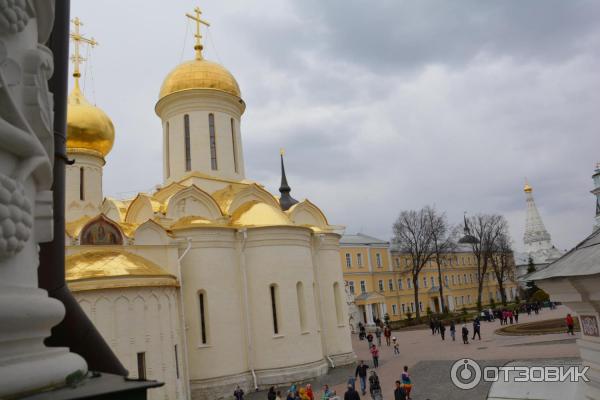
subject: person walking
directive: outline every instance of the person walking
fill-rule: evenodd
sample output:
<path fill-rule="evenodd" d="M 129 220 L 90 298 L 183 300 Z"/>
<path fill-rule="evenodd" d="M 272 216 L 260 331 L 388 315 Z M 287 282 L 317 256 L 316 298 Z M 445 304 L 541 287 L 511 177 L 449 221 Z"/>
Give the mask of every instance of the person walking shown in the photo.
<path fill-rule="evenodd" d="M 306 393 L 309 400 L 314 400 L 314 394 L 312 389 L 312 385 L 310 383 L 306 385 Z"/>
<path fill-rule="evenodd" d="M 451 320 L 450 325 L 450 334 L 453 342 L 454 341 L 455 341 L 456 328 L 454 320 Z"/>
<path fill-rule="evenodd" d="M 394 355 L 398 355 L 400 354 L 399 349 L 399 345 L 397 341 L 396 337 L 394 337 L 392 338 L 393 344 Z"/>
<path fill-rule="evenodd" d="M 480 327 L 480 322 L 478 317 L 476 317 L 473 321 L 473 328 L 474 330 L 472 340 L 476 339 L 475 338 L 475 336 L 478 336 L 479 340 L 481 340 Z"/>
<path fill-rule="evenodd" d="M 366 336 L 366 329 L 364 325 L 364 324 L 361 323 L 363 322 L 359 322 L 359 340 L 364 340 Z"/>
<path fill-rule="evenodd" d="M 284 400 L 281 397 L 281 391 L 277 391 L 276 394 L 275 400 Z"/>
<path fill-rule="evenodd" d="M 430 321 L 430 328 L 432 332 L 432 335 L 435 335 L 435 324 L 433 318 L 431 318 Z"/>
<path fill-rule="evenodd" d="M 567 333 L 573 335 L 574 335 L 574 320 L 570 313 L 568 313 L 566 319 L 567 329 Z"/>
<path fill-rule="evenodd" d="M 325 384 L 323 386 L 323 393 L 321 397 L 321 400 L 329 400 L 333 395 L 333 391 L 332 393 L 328 386 L 329 385 Z"/>
<path fill-rule="evenodd" d="M 515 309 L 514 311 L 514 315 L 515 323 L 519 324 L 518 323 L 519 313 L 518 309 Z"/>
<path fill-rule="evenodd" d="M 355 372 L 355 378 L 358 377 L 360 381 L 360 386 L 362 395 L 366 395 L 366 384 L 368 365 L 365 364 L 363 360 L 360 360 L 359 364 L 356 369 Z"/>
<path fill-rule="evenodd" d="M 237 385 L 233 395 L 235 400 L 243 400 L 244 398 L 244 391 L 239 387 L 241 386 Z"/>
<path fill-rule="evenodd" d="M 360 400 L 360 396 L 356 390 L 351 386 L 348 386 L 346 393 L 344 395 L 344 400 Z"/>
<path fill-rule="evenodd" d="M 465 320 L 462 326 L 462 332 L 463 344 L 469 344 L 468 340 L 469 332 L 468 328 L 467 327 L 466 322 Z"/>
<path fill-rule="evenodd" d="M 381 387 L 379 379 L 375 371 L 371 371 L 371 375 L 369 378 L 369 391 L 373 400 L 383 400 L 381 389 Z"/>
<path fill-rule="evenodd" d="M 444 322 L 440 321 L 440 332 L 441 338 L 444 342 L 445 338 L 445 334 L 446 328 L 443 323 Z"/>
<path fill-rule="evenodd" d="M 387 324 L 384 328 L 384 336 L 386 341 L 386 345 L 389 346 L 391 345 L 391 330 L 389 326 Z"/>
<path fill-rule="evenodd" d="M 276 400 L 276 396 L 277 396 L 275 391 L 275 387 L 273 386 L 271 386 L 267 394 L 267 400 Z"/>
<path fill-rule="evenodd" d="M 380 347 L 381 347 L 381 341 L 382 331 L 380 327 L 378 326 L 377 326 L 375 331 L 375 335 L 377 339 L 377 346 Z"/>
<path fill-rule="evenodd" d="M 369 332 L 366 337 L 368 342 L 368 345 L 369 349 L 370 349 L 373 343 L 373 337 L 372 333 Z"/>
<path fill-rule="evenodd" d="M 378 368 L 379 351 L 376 345 L 373 344 L 370 351 L 372 356 L 374 368 Z"/>
<path fill-rule="evenodd" d="M 401 382 L 397 380 L 395 383 L 394 396 L 394 400 L 406 400 L 406 393 L 404 389 L 401 384 Z"/>
<path fill-rule="evenodd" d="M 406 394 L 406 396 L 407 400 L 411 399 L 410 395 L 412 388 L 412 382 L 410 376 L 408 372 L 408 366 L 404 366 L 403 369 L 403 373 L 402 371 L 401 378 L 402 386 Z"/>

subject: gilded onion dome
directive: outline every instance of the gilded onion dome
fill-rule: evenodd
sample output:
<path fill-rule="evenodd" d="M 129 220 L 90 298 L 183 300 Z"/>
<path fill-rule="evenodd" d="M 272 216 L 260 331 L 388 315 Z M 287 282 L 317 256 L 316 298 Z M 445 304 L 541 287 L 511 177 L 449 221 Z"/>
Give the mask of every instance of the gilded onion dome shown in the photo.
<path fill-rule="evenodd" d="M 240 98 L 241 94 L 240 89 L 237 82 L 231 73 L 221 65 L 204 59 L 202 52 L 203 48 L 200 27 L 201 25 L 210 26 L 208 22 L 200 18 L 201 12 L 197 6 L 192 14 L 187 13 L 186 16 L 194 22 L 196 26 L 194 51 L 195 49 L 195 59 L 181 64 L 171 71 L 164 80 L 159 93 L 159 100 L 173 93 L 189 90 L 198 89 L 208 89 L 220 91 L 228 93 Z"/>
<path fill-rule="evenodd" d="M 82 150 L 97 153 L 104 157 L 110 152 L 113 146 L 115 136 L 113 123 L 109 117 L 99 108 L 89 103 L 81 91 L 79 86 L 78 79 L 76 79 L 74 88 L 68 98 L 67 125 L 67 150 Z"/>
<path fill-rule="evenodd" d="M 159 99 L 176 92 L 195 89 L 209 89 L 221 91 L 231 94 L 237 97 L 241 97 L 240 89 L 237 82 L 231 73 L 221 65 L 201 58 L 185 62 L 179 65 L 168 74 L 164 81 L 160 90 Z"/>

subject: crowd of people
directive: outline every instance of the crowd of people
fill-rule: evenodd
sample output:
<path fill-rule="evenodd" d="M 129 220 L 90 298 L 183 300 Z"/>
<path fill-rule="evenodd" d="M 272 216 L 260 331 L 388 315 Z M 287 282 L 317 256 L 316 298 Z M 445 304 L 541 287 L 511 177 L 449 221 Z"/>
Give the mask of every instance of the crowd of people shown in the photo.
<path fill-rule="evenodd" d="M 267 400 L 359 400 L 368 393 L 373 400 L 383 400 L 383 392 L 382 385 L 376 371 L 379 367 L 379 359 L 382 346 L 382 339 L 384 339 L 386 347 L 392 347 L 394 358 L 400 355 L 399 341 L 393 336 L 390 326 L 378 320 L 374 329 L 367 330 L 365 324 L 359 323 L 359 341 L 366 341 L 372 360 L 371 367 L 363 360 L 359 361 L 352 376 L 348 378 L 346 391 L 341 397 L 325 383 L 318 393 L 314 393 L 310 383 L 303 386 L 293 384 L 283 393 L 271 386 L 267 394 Z M 533 313 L 538 314 L 541 309 L 541 305 L 537 303 L 532 303 L 513 308 L 487 309 L 483 311 L 473 319 L 472 323 L 468 324 L 466 319 L 453 319 L 446 321 L 433 315 L 429 320 L 429 325 L 432 335 L 439 335 L 442 340 L 446 340 L 446 332 L 449 331 L 451 341 L 456 341 L 457 328 L 460 328 L 463 344 L 469 344 L 469 340 L 481 339 L 481 321 L 493 322 L 498 319 L 501 325 L 515 324 L 519 322 L 519 314 L 526 312 L 529 316 Z M 408 366 L 404 366 L 393 386 L 385 389 L 393 393 L 394 400 L 411 400 L 410 396 L 413 385 L 408 370 Z M 569 313 L 565 321 L 568 333 L 574 334 L 574 320 Z M 234 400 L 244 400 L 244 394 L 238 385 L 234 393 Z"/>

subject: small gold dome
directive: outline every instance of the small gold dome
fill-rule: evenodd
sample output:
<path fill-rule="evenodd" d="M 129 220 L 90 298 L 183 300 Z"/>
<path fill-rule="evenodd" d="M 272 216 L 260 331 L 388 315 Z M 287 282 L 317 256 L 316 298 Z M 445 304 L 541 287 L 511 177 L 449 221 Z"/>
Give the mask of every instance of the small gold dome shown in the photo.
<path fill-rule="evenodd" d="M 103 157 L 107 155 L 113 147 L 114 141 L 114 127 L 112 122 L 108 116 L 99 108 L 89 103 L 83 95 L 76 80 L 75 86 L 68 98 L 67 125 L 67 141 L 66 146 L 68 150 L 77 149 L 81 149 L 99 153 Z"/>
<path fill-rule="evenodd" d="M 210 89 L 217 90 L 232 94 L 237 97 L 241 97 L 240 89 L 237 82 L 231 73 L 221 65 L 201 58 L 182 63 L 170 72 L 165 79 L 160 90 L 159 100 L 170 94 L 177 92 L 194 89 Z"/>
<path fill-rule="evenodd" d="M 530 193 L 532 192 L 532 188 L 527 182 L 524 187 L 524 192 L 526 193 Z"/>
<path fill-rule="evenodd" d="M 230 221 L 231 225 L 238 226 L 271 226 L 294 225 L 285 214 L 279 209 L 277 209 L 268 204 L 256 201 L 251 201 L 239 207 L 233 214 Z"/>

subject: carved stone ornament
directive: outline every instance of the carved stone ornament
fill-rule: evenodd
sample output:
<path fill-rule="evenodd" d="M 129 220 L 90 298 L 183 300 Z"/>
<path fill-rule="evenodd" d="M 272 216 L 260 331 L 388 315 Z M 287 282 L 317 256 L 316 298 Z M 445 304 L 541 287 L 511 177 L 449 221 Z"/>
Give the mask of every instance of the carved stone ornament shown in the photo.
<path fill-rule="evenodd" d="M 52 179 L 52 165 L 54 157 L 53 124 L 53 100 L 47 82 L 53 72 L 53 59 L 51 51 L 44 46 L 52 29 L 54 16 L 54 0 L 0 0 L 0 394 L 0 398 L 12 398 L 66 384 L 67 377 L 75 373 L 86 373 L 86 361 L 66 348 L 45 348 L 43 340 L 51 334 L 51 329 L 64 318 L 64 305 L 59 301 L 49 297 L 46 291 L 38 288 L 39 243 L 51 241 L 53 232 Z"/>

